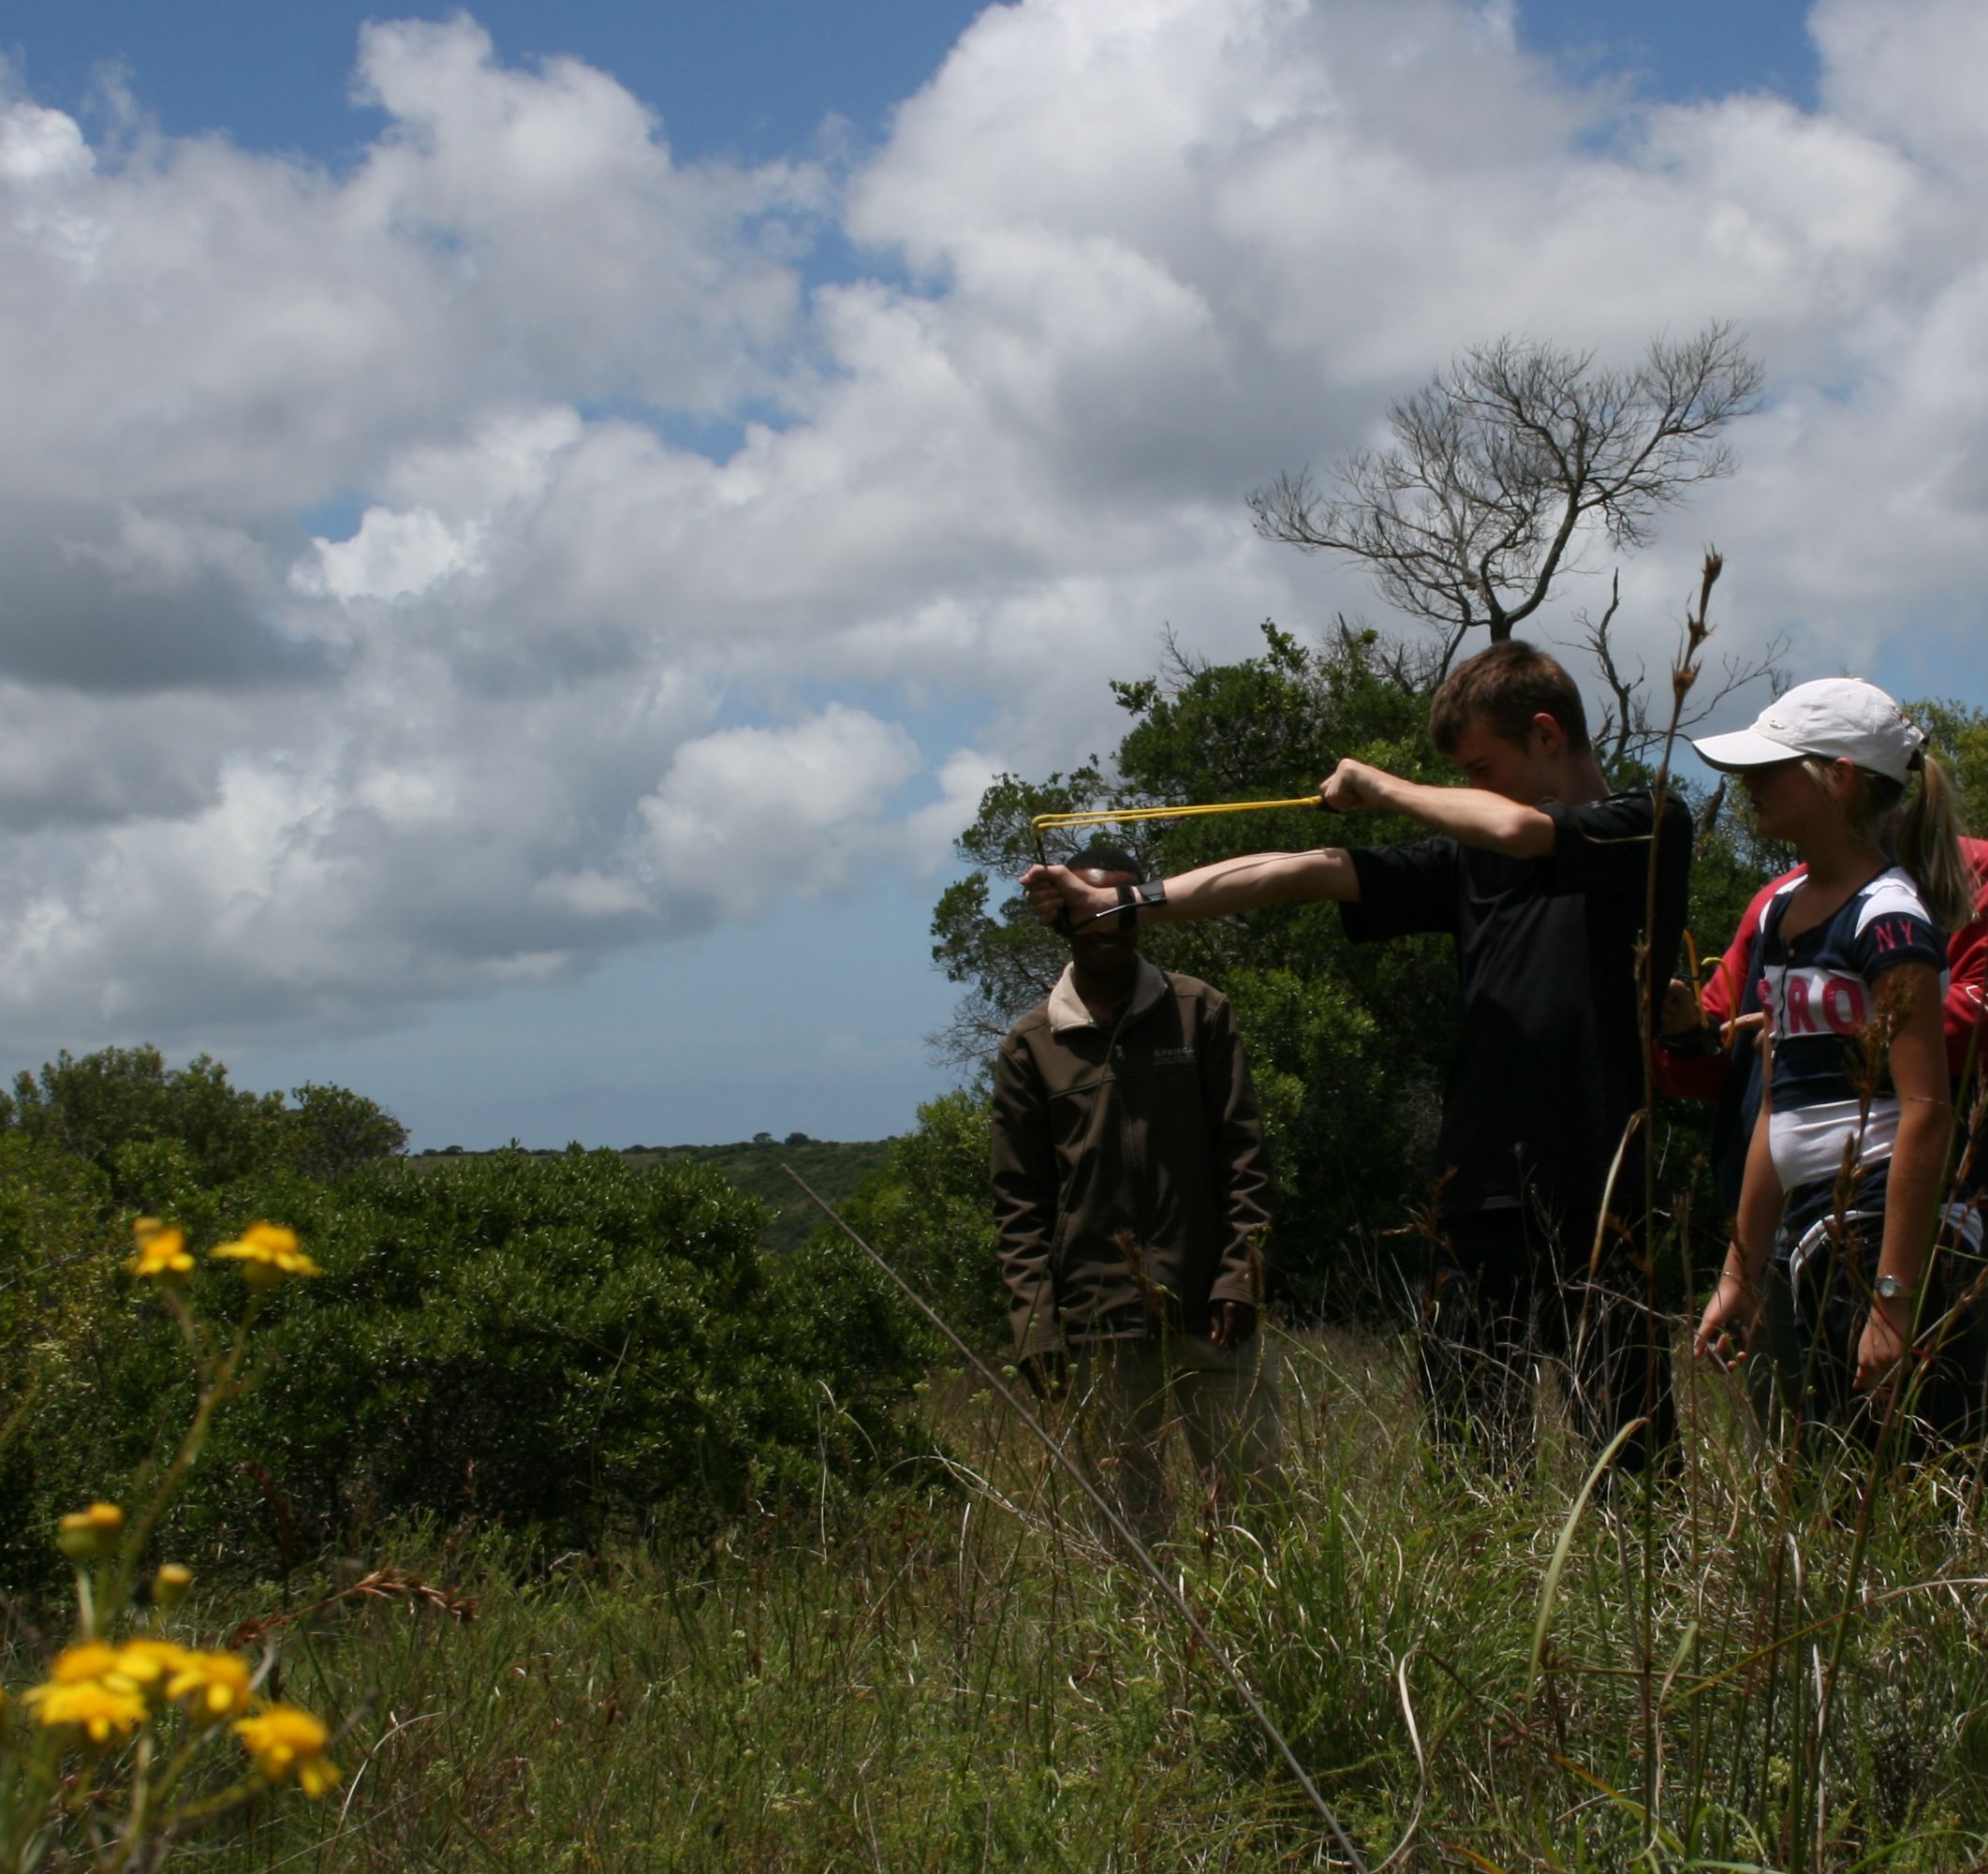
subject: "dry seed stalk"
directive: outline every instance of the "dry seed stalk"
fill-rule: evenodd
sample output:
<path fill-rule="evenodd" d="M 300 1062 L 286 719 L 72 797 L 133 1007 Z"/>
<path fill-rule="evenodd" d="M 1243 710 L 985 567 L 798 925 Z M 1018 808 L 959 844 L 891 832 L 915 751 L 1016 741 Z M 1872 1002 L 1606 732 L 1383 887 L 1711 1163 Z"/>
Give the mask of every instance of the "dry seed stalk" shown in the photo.
<path fill-rule="evenodd" d="M 358 1599 L 401 1601 L 412 1610 L 422 1607 L 447 1615 L 460 1624 L 467 1624 L 477 1616 L 477 1599 L 440 1587 L 418 1574 L 388 1566 L 370 1571 L 363 1577 L 302 1608 L 249 1618 L 239 1625 L 225 1642 L 229 1649 L 254 1645 L 281 1627 L 322 1612 L 342 1601 Z"/>

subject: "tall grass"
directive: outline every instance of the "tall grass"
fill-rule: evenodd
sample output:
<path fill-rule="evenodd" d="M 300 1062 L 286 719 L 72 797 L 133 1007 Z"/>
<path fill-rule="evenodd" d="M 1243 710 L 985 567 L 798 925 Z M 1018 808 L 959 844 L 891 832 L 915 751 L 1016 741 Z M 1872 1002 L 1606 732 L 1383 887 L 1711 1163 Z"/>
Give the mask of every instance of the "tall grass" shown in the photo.
<path fill-rule="evenodd" d="M 522 1576 L 494 1537 L 406 1538 L 393 1558 L 479 1597 L 479 1618 L 464 1628 L 415 1602 L 348 1599 L 289 1630 L 283 1695 L 360 1716 L 335 1748 L 349 1778 L 336 1801 L 225 1819 L 184 1851 L 190 1866 L 252 1869 L 1282 1869 L 1335 1865 L 1318 1819 L 1151 1586 L 1094 1543 L 1071 1486 L 971 1380 L 941 1375 L 927 1400 L 933 1453 L 905 1468 L 890 1498 L 743 1525 L 696 1553 L 569 1557 Z M 1248 1529 L 1219 1523 L 1185 1477 L 1172 1568 L 1375 1863 L 1393 1867 L 1957 1869 L 1988 1864 L 1988 1671 L 1981 1645 L 1988 1553 L 1966 1473 L 1926 1470 L 1875 1497 L 1857 1573 L 1857 1468 L 1768 1452 L 1730 1379 L 1697 1369 L 1684 1377 L 1681 1467 L 1649 1487 L 1658 1554 L 1645 1566 L 1641 1483 L 1619 1478 L 1569 1523 L 1593 1455 L 1550 1424 L 1537 1472 L 1514 1486 L 1426 1456 L 1400 1345 L 1333 1334 L 1289 1349 L 1289 1500 Z M 195 1613 L 219 1631 L 265 1608 L 244 1590 Z M 1822 1681 L 1840 1622 L 1845 1640 L 1827 1735 L 1817 1737 Z M 1542 1643 L 1537 1631 L 1555 1553 L 1561 1563 Z"/>

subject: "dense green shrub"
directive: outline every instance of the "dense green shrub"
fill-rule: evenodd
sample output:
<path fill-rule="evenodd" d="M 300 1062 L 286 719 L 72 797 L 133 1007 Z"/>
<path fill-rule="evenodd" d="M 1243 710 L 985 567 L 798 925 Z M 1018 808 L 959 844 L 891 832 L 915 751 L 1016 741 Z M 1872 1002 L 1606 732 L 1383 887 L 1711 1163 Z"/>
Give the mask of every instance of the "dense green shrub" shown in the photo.
<path fill-rule="evenodd" d="M 49 1538 L 51 1510 L 37 1481 L 48 1469 L 53 1445 L 46 1427 L 65 1422 L 61 1399 L 102 1371 L 102 1329 L 119 1288 L 106 1247 L 107 1181 L 93 1166 L 20 1133 L 0 1133 L 0 1587 L 52 1580 L 57 1571 Z M 60 1503 L 63 1511 L 75 1507 L 80 1498 Z"/>
<path fill-rule="evenodd" d="M 478 1517 L 575 1545 L 662 1523 L 709 1526 L 773 1501 L 873 1476 L 899 1452 L 899 1415 L 922 1364 L 923 1343 L 874 1275 L 831 1245 L 779 1258 L 757 1248 L 763 1210 L 707 1172 L 674 1164 L 636 1172 L 611 1151 L 540 1159 L 503 1153 L 425 1173 L 386 1165 L 329 1187 L 280 1173 L 256 1193 L 175 1189 L 199 1237 L 210 1240 L 266 1214 L 295 1225 L 326 1275 L 272 1293 L 257 1340 L 264 1377 L 215 1436 L 176 1512 L 178 1540 L 196 1557 L 283 1560 L 394 1517 Z M 184 1357 L 157 1305 L 124 1300 L 108 1247 L 95 1263 L 107 1301 L 33 1409 L 36 1426 L 62 1425 L 63 1436 L 22 1440 L 41 1520 L 85 1492 L 112 1492 L 150 1452 L 154 1427 L 190 1396 Z M 231 1271 L 202 1269 L 203 1292 L 238 1282 Z M 171 1156 L 154 1153 L 148 1171 L 170 1187 Z M 202 1292 L 203 1305 L 227 1313 L 231 1296 Z"/>
<path fill-rule="evenodd" d="M 37 1074 L 18 1073 L 11 1095 L 0 1094 L 0 1132 L 13 1132 L 90 1162 L 105 1174 L 121 1203 L 156 1203 L 141 1176 L 126 1175 L 123 1160 L 136 1148 L 173 1145 L 181 1155 L 182 1176 L 204 1187 L 226 1186 L 285 1168 L 317 1179 L 336 1179 L 363 1165 L 404 1151 L 406 1128 L 374 1101 L 341 1086 L 308 1084 L 294 1090 L 292 1105 L 279 1093 L 256 1093 L 231 1085 L 226 1066 L 203 1054 L 181 1068 L 169 1068 L 157 1048 L 107 1048 L 79 1058 L 64 1051 Z"/>
<path fill-rule="evenodd" d="M 996 1268 L 990 1174 L 990 1114 L 984 1098 L 958 1089 L 919 1107 L 917 1129 L 889 1142 L 886 1160 L 838 1210 L 968 1344 L 985 1351 L 1007 1349 L 1006 1294 Z M 824 1223 L 815 1239 L 817 1247 L 844 1239 L 832 1224 Z"/>

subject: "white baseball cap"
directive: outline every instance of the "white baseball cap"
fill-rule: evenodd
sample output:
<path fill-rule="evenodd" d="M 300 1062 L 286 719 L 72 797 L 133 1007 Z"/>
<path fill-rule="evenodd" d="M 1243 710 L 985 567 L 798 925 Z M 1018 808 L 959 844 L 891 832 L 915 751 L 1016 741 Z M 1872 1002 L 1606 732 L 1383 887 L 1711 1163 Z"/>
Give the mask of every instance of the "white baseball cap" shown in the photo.
<path fill-rule="evenodd" d="M 1715 769 L 1738 771 L 1782 762 L 1805 755 L 1848 760 L 1857 766 L 1902 784 L 1917 762 L 1926 736 L 1891 696 L 1869 683 L 1854 678 L 1825 678 L 1797 686 L 1768 705 L 1748 729 L 1692 741 L 1699 757 Z"/>

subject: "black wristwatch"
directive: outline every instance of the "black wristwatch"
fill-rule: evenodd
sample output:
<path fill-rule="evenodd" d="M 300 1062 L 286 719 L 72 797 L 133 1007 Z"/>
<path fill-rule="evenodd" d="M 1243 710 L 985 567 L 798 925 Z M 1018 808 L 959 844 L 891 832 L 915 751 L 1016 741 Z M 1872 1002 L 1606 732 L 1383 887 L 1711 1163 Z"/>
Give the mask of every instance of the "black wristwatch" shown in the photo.
<path fill-rule="evenodd" d="M 1117 889 L 1118 909 L 1118 927 L 1122 933 L 1129 933 L 1136 928 L 1139 910 L 1142 907 L 1164 904 L 1166 897 L 1165 880 L 1152 880 L 1135 884 L 1121 885 Z"/>

